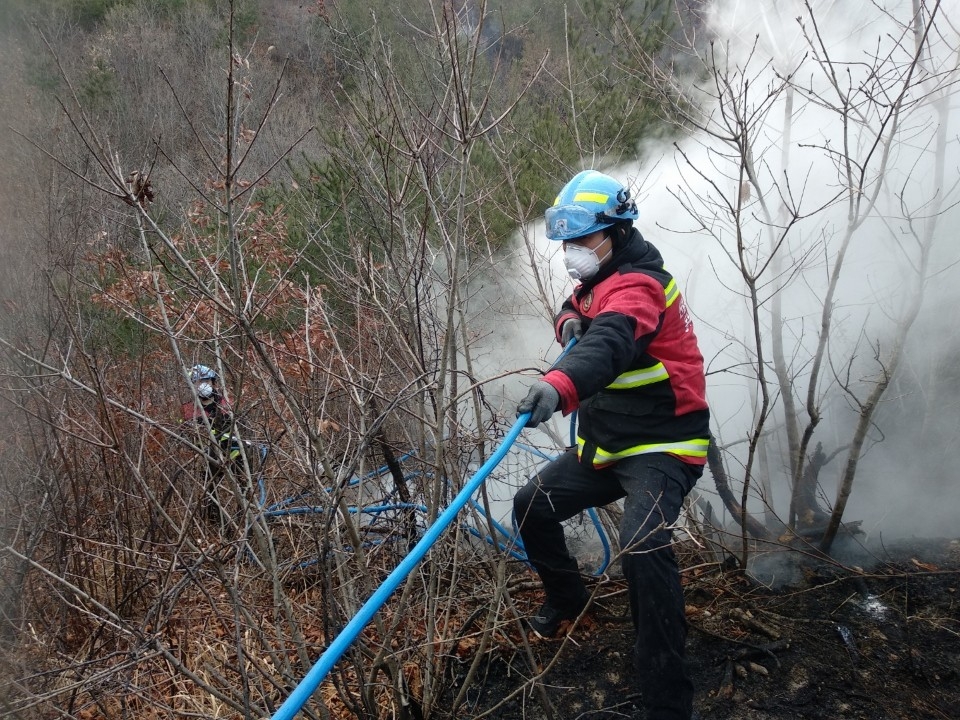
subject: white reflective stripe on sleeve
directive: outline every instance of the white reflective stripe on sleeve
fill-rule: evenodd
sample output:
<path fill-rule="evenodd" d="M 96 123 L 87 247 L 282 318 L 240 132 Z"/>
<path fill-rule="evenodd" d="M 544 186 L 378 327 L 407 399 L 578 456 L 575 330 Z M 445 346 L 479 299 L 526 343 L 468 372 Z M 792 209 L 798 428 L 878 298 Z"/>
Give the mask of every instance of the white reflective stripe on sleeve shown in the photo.
<path fill-rule="evenodd" d="M 670 307 L 676 300 L 679 296 L 679 289 L 674 279 L 671 278 L 668 284 L 664 289 L 666 303 L 666 307 Z"/>

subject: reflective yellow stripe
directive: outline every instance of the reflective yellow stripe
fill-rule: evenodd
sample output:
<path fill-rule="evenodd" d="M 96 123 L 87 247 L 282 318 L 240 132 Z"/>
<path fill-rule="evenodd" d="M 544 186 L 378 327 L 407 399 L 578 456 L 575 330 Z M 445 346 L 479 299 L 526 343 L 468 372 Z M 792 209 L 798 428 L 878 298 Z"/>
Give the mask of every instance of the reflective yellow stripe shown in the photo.
<path fill-rule="evenodd" d="M 671 453 L 691 457 L 706 457 L 710 439 L 693 439 L 684 441 L 636 445 L 618 452 L 608 452 L 598 447 L 593 460 L 593 465 L 601 465 L 625 458 L 644 454 L 659 453 Z M 584 439 L 577 435 L 578 453 L 582 453 L 585 443 Z"/>
<path fill-rule="evenodd" d="M 674 279 L 671 279 L 664 291 L 666 302 L 666 307 L 670 307 L 679 296 L 679 289 Z"/>
<path fill-rule="evenodd" d="M 606 387 L 609 389 L 628 389 L 650 384 L 668 379 L 669 375 L 663 364 L 659 363 L 654 366 L 632 370 L 622 374 Z M 675 281 L 672 277 L 668 284 L 664 289 L 666 307 L 670 307 L 680 295 L 679 289 Z"/>
<path fill-rule="evenodd" d="M 658 382 L 668 379 L 669 375 L 666 369 L 662 363 L 658 363 L 654 366 L 632 370 L 620 375 L 611 383 L 605 388 L 616 390 L 633 388 Z"/>
<path fill-rule="evenodd" d="M 572 202 L 581 202 L 579 201 L 594 202 L 600 204 L 606 204 L 609 199 L 609 195 L 593 192 L 578 192 L 574 197 Z"/>

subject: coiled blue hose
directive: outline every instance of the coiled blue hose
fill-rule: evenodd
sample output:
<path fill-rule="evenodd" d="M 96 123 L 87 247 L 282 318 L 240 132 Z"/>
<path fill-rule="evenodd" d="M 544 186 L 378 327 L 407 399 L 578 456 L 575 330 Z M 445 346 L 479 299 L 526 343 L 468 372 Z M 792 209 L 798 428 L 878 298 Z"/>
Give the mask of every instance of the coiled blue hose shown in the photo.
<path fill-rule="evenodd" d="M 408 554 L 390 574 L 327 648 L 307 674 L 273 716 L 271 720 L 290 720 L 299 711 L 343 654 L 399 585 L 421 560 L 481 484 L 504 457 L 530 418 L 531 412 L 520 415 L 497 450 L 467 483 Z"/>
<path fill-rule="evenodd" d="M 423 536 L 341 631 L 273 716 L 271 720 L 291 720 L 309 699 L 322 681 L 359 634 L 402 582 L 423 558 L 442 533 L 450 525 L 478 488 L 505 456 L 531 417 L 531 412 L 519 416 L 498 448 L 466 484 Z M 576 343 L 576 339 L 571 339 L 557 360 L 562 359 Z"/>

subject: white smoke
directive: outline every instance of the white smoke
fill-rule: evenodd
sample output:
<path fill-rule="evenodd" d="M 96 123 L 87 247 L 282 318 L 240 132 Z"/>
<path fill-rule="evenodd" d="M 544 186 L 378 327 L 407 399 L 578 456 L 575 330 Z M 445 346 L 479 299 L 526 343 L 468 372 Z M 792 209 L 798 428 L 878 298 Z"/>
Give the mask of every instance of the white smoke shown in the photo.
<path fill-rule="evenodd" d="M 848 223 L 849 203 L 829 201 L 844 192 L 843 154 L 881 173 L 866 173 L 865 196 L 878 189 L 876 206 L 854 234 L 832 308 L 835 329 L 828 352 L 831 365 L 817 394 L 825 417 L 815 436 L 829 452 L 850 442 L 857 406 L 837 385 L 848 378 L 862 397 L 880 367 L 871 359 L 875 350 L 885 353 L 916 276 L 919 254 L 914 233 L 922 234 L 928 221 L 937 223 L 932 277 L 926 281 L 926 300 L 919 323 L 908 339 L 908 361 L 923 366 L 922 352 L 942 350 L 941 337 L 924 337 L 920 332 L 957 293 L 946 272 L 935 271 L 956 265 L 958 253 L 952 238 L 956 221 L 957 120 L 955 113 L 939 114 L 952 98 L 960 36 L 945 20 L 958 3 L 945 3 L 924 59 L 924 85 L 906 92 L 899 116 L 884 115 L 897 95 L 868 97 L 866 90 L 901 89 L 892 79 L 905 75 L 916 49 L 911 2 L 860 4 L 815 1 L 811 18 L 801 2 L 714 2 L 708 27 L 718 37 L 714 47 L 726 54 L 723 71 L 750 80 L 753 111 L 769 103 L 769 110 L 756 116 L 753 151 L 761 186 L 789 195 L 801 217 L 786 235 L 793 275 L 783 295 L 787 353 L 798 358 L 791 370 L 803 386 L 819 328 L 828 275 Z M 647 147 L 643 166 L 618 169 L 621 175 L 644 177 L 648 207 L 656 208 L 657 218 L 645 218 L 648 237 L 660 246 L 675 274 L 684 279 L 689 304 L 701 320 L 698 331 L 704 351 L 714 368 L 736 367 L 752 328 L 738 292 L 745 288 L 728 256 L 736 250 L 732 228 L 718 204 L 740 192 L 736 158 L 730 159 L 729 145 L 701 133 L 679 143 L 682 153 Z M 862 520 L 868 533 L 951 533 L 960 498 L 955 485 L 922 462 L 932 454 L 949 454 L 949 447 L 930 448 L 919 428 L 898 426 L 896 413 L 880 410 L 874 439 L 910 432 L 914 444 L 875 444 L 862 460 L 845 520 Z M 715 427 L 728 442 L 739 440 L 752 421 L 750 389 L 732 372 L 711 376 L 710 395 Z M 768 228 L 755 202 L 747 206 L 748 219 L 741 224 L 755 268 L 769 257 L 762 243 L 750 244 Z M 794 94 L 788 146 L 784 154 L 786 94 L 776 92 L 786 75 L 793 77 L 800 90 Z M 821 473 L 825 504 L 832 504 L 840 463 L 836 461 Z M 846 128 L 836 110 L 841 100 L 833 84 L 859 101 Z M 875 141 L 900 123 L 888 147 Z M 888 405 L 899 401 L 893 386 L 884 400 Z M 945 181 L 941 187 L 937 163 L 945 166 Z M 732 84 L 745 91 L 743 79 Z"/>
<path fill-rule="evenodd" d="M 958 249 L 952 239 L 956 224 L 958 145 L 954 90 L 960 35 L 944 18 L 956 17 L 957 0 L 942 4 L 922 62 L 910 80 L 924 80 L 899 97 L 917 46 L 912 1 L 864 3 L 812 2 L 812 16 L 798 0 L 720 1 L 711 4 L 707 26 L 719 68 L 746 97 L 741 109 L 752 114 L 749 130 L 758 182 L 772 216 L 773 232 L 752 187 L 738 229 L 726 209 L 744 189 L 731 145 L 708 133 L 691 134 L 672 145 L 650 144 L 640 148 L 638 164 L 600 169 L 633 186 L 642 213 L 637 228 L 661 250 L 697 318 L 697 333 L 710 370 L 709 389 L 714 429 L 728 446 L 743 441 L 756 418 L 756 384 L 743 367 L 753 363 L 753 328 L 737 258 L 737 231 L 742 234 L 747 267 L 761 274 L 763 352 L 770 361 L 769 297 L 776 281 L 783 285 L 783 333 L 792 376 L 797 379 L 801 412 L 830 275 L 852 213 L 844 171 L 847 157 L 866 168 L 861 203 L 876 195 L 876 205 L 855 228 L 832 306 L 834 328 L 821 381 L 814 394 L 825 418 L 814 435 L 828 453 L 849 443 L 858 407 L 840 383 L 849 383 L 861 399 L 880 370 L 873 353 L 885 354 L 918 272 L 918 242 L 928 223 L 936 222 L 936 240 L 920 319 L 909 337 L 906 372 L 937 372 L 936 363 L 921 355 L 928 349 L 945 354 L 944 339 L 954 332 L 943 325 L 943 304 L 956 302 Z M 929 460 L 935 455 L 949 458 L 949 446 L 930 447 L 910 416 L 891 411 L 896 402 L 907 402 L 917 412 L 917 398 L 902 398 L 892 385 L 878 414 L 845 516 L 873 534 L 950 533 L 960 501 L 950 465 Z M 548 322 L 536 316 L 512 325 L 503 336 L 518 367 L 549 356 L 555 345 Z M 776 416 L 768 422 L 771 476 L 782 517 L 788 472 Z M 556 305 L 570 288 L 553 246 L 535 229 L 540 262 L 551 267 Z M 687 91 L 704 103 L 718 133 L 726 127 L 721 108 L 698 89 L 712 86 L 703 76 L 688 81 Z M 832 505 L 842 461 L 836 460 L 822 472 L 823 505 Z M 778 280 L 769 267 L 771 235 L 785 238 L 783 271 Z M 937 378 L 924 377 L 908 385 L 910 392 L 933 392 Z M 845 120 L 837 111 L 843 93 L 856 100 Z M 795 85 L 789 117 L 783 79 L 789 76 Z M 793 206 L 798 216 L 788 223 L 784 208 Z M 954 410 L 943 421 L 960 420 Z M 913 442 L 888 442 L 909 435 Z M 956 433 L 938 433 L 949 441 Z M 899 102 L 900 113 L 888 113 Z"/>

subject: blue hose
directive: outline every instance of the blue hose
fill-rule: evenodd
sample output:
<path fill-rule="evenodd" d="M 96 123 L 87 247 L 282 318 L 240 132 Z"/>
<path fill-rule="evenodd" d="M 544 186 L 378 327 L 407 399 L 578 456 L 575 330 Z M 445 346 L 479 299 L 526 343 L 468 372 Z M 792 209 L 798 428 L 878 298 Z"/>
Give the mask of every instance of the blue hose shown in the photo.
<path fill-rule="evenodd" d="M 341 631 L 273 716 L 271 720 L 290 720 L 299 711 L 350 645 L 405 578 L 423 558 L 427 552 L 490 473 L 504 457 L 530 418 L 531 412 L 520 415 L 497 450 L 467 483 L 419 541 Z"/>
<path fill-rule="evenodd" d="M 474 493 L 507 453 L 531 417 L 531 412 L 526 412 L 519 416 L 495 452 L 466 484 L 423 536 L 348 623 L 323 653 L 307 674 L 273 716 L 270 720 L 291 720 L 307 701 L 329 672 L 367 624 L 406 577 L 423 558 L 442 533 L 452 522 Z M 560 354 L 557 361 L 565 356 L 576 343 L 576 339 L 572 339 Z"/>

